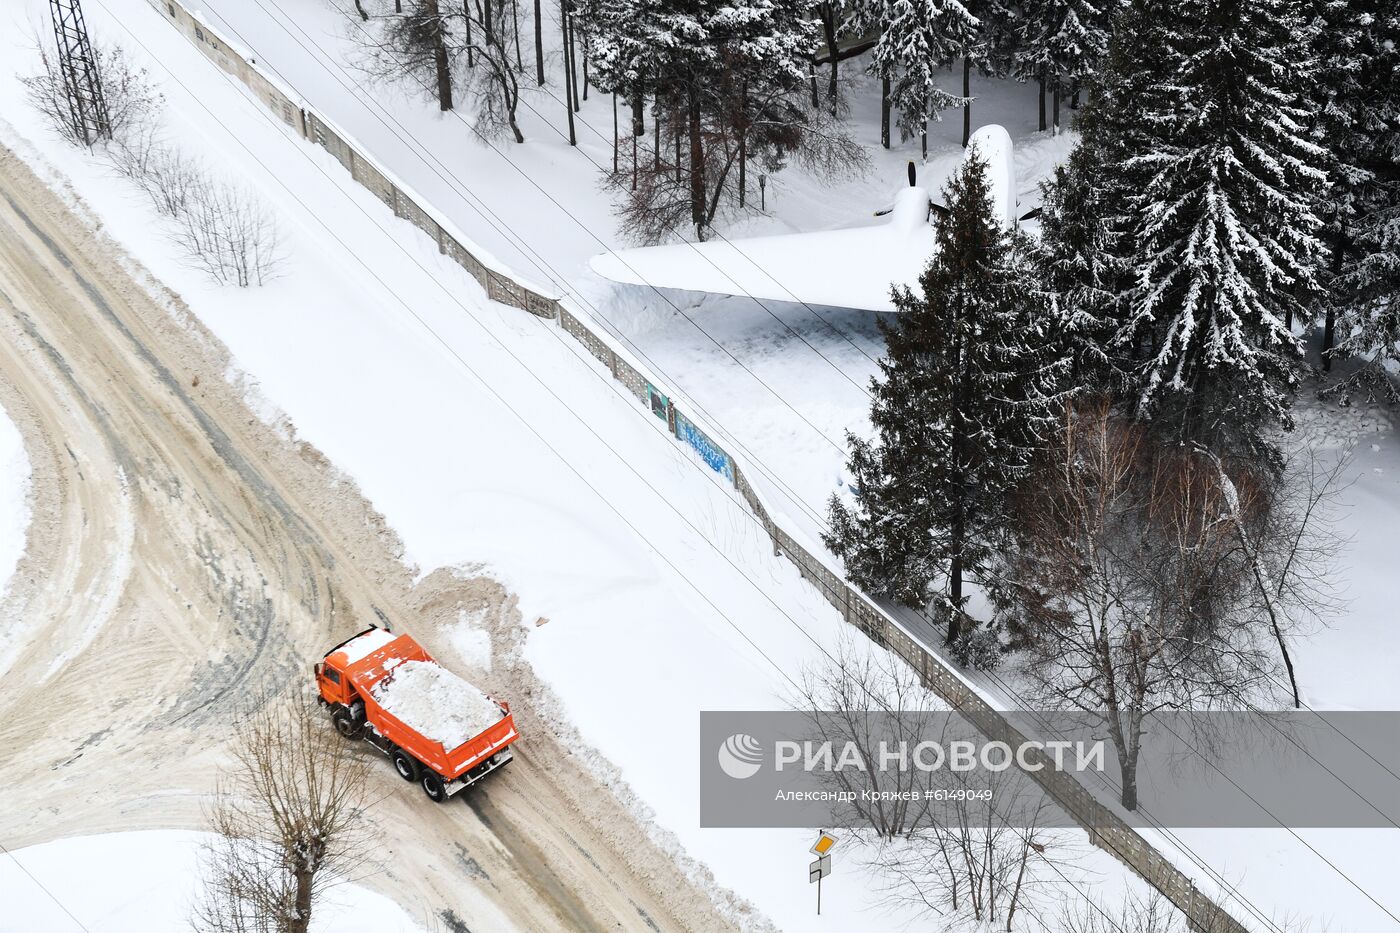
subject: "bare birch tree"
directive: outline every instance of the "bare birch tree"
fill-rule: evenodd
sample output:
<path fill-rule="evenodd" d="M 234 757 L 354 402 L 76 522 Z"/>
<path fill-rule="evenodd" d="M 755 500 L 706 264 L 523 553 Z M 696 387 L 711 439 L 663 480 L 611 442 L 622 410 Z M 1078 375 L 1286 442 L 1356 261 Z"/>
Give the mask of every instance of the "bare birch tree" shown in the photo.
<path fill-rule="evenodd" d="M 1066 409 L 1060 440 L 1047 451 L 1018 502 L 1017 535 L 997 576 L 1006 620 L 1022 649 L 1022 670 L 1031 700 L 1043 708 L 1079 710 L 1099 718 L 1112 741 L 1122 777 L 1121 801 L 1128 810 L 1137 809 L 1137 769 L 1146 718 L 1157 711 L 1268 708 L 1285 695 L 1274 648 L 1296 627 L 1301 613 L 1282 609 L 1302 601 L 1319 608 L 1317 558 L 1327 551 L 1297 524 L 1317 519 L 1318 508 L 1284 509 L 1274 472 L 1244 464 L 1223 464 L 1206 452 L 1180 445 L 1162 446 L 1146 426 L 1117 414 L 1106 399 L 1088 399 Z"/>
<path fill-rule="evenodd" d="M 310 927 L 316 905 L 328 889 L 353 877 L 364 864 L 369 840 L 366 819 L 367 760 L 341 741 L 308 698 L 299 697 L 266 703 L 245 721 L 233 743 L 233 764 L 221 780 L 208 818 L 214 837 L 204 848 L 205 888 L 190 921 L 199 933 L 305 933 Z"/>

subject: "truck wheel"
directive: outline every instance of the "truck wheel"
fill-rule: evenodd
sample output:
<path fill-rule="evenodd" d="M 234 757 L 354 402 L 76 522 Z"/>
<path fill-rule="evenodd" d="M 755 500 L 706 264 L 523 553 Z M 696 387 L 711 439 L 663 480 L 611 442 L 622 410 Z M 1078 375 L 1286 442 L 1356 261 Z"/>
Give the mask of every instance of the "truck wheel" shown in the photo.
<path fill-rule="evenodd" d="M 397 749 L 393 754 L 392 759 L 396 770 L 404 780 L 411 782 L 417 781 L 419 777 L 419 765 L 416 759 L 402 749 Z"/>
<path fill-rule="evenodd" d="M 350 711 L 344 708 L 338 708 L 332 714 L 332 721 L 337 731 L 345 738 L 351 740 L 359 740 L 363 732 L 363 725 L 355 720 Z"/>
<path fill-rule="evenodd" d="M 442 781 L 436 774 L 430 771 L 424 771 L 420 783 L 426 795 L 435 802 L 443 802 L 447 797 L 447 793 Z"/>

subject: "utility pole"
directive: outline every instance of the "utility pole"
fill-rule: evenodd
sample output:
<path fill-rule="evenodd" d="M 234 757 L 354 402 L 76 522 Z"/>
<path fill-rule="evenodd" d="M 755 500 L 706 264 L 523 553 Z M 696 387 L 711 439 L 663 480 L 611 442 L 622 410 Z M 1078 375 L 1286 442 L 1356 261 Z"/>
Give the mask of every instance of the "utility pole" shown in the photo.
<path fill-rule="evenodd" d="M 110 118 L 101 85 L 97 62 L 86 28 L 79 0 L 49 0 L 60 66 L 69 110 L 69 117 L 77 138 L 91 148 L 101 137 L 110 139 L 112 134 Z"/>

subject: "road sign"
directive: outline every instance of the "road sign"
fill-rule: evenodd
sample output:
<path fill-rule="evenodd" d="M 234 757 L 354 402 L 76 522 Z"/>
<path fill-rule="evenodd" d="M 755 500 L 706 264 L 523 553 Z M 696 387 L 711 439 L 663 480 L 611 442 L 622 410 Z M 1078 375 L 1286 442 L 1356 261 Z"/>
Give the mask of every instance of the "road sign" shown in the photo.
<path fill-rule="evenodd" d="M 830 855 L 824 855 L 809 864 L 809 883 L 817 884 L 817 916 L 821 914 L 821 880 L 831 874 L 832 859 Z M 824 834 L 824 838 L 833 838 L 828 837 Z M 834 844 L 834 837 L 831 843 Z M 830 848 L 830 844 L 826 848 Z"/>
<path fill-rule="evenodd" d="M 823 830 L 819 832 L 819 836 L 809 851 L 820 858 L 828 855 L 837 843 L 838 839 L 833 835 Z"/>

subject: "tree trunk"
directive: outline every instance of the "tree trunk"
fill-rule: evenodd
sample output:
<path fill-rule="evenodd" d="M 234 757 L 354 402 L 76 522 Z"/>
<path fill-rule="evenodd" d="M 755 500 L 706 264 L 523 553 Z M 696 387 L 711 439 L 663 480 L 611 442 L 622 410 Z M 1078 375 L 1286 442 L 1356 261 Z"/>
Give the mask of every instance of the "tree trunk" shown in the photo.
<path fill-rule="evenodd" d="M 519 144 L 525 141 L 517 122 L 517 111 L 519 99 L 519 87 L 513 72 L 510 71 L 508 52 L 502 44 L 501 49 L 501 66 L 496 73 L 503 92 L 503 98 L 507 108 L 508 124 L 512 132 L 515 142 Z"/>
<path fill-rule="evenodd" d="M 299 866 L 293 873 L 295 886 L 294 903 L 295 916 L 287 918 L 287 933 L 305 933 L 309 930 L 313 907 L 312 894 L 313 872 L 305 866 Z"/>
<path fill-rule="evenodd" d="M 653 168 L 654 173 L 659 174 L 661 165 L 660 158 L 661 130 L 661 101 L 658 95 L 655 101 L 655 108 L 653 118 L 654 163 Z"/>
<path fill-rule="evenodd" d="M 814 62 L 809 61 L 809 67 L 811 102 L 812 107 L 815 108 L 819 106 L 817 78 Z"/>
<path fill-rule="evenodd" d="M 534 0 L 534 33 L 536 64 L 536 74 L 537 84 L 542 87 L 545 83 L 545 74 L 543 58 L 542 21 L 542 0 Z"/>
<path fill-rule="evenodd" d="M 644 123 L 644 96 L 639 92 L 634 92 L 631 100 L 632 120 L 632 136 L 637 137 L 643 135 L 645 130 Z"/>
<path fill-rule="evenodd" d="M 613 145 L 613 167 L 612 172 L 615 177 L 618 172 L 619 168 L 619 127 L 617 94 L 614 91 L 612 95 L 613 127 L 614 134 Z"/>
<path fill-rule="evenodd" d="M 1038 75 L 1038 127 L 1039 131 L 1045 131 L 1047 127 L 1046 92 L 1046 76 L 1042 67 Z"/>
<path fill-rule="evenodd" d="M 688 120 L 690 151 L 690 186 L 692 215 L 697 239 L 703 240 L 705 236 L 705 185 L 704 156 L 701 132 L 701 111 L 699 90 L 693 78 L 689 85 Z"/>
<path fill-rule="evenodd" d="M 565 79 L 565 97 L 564 101 L 566 109 L 569 143 L 572 147 L 577 145 L 574 117 L 574 111 L 571 105 L 571 64 L 569 60 L 569 33 L 568 0 L 564 0 L 561 4 L 561 27 L 562 31 Z"/>
<path fill-rule="evenodd" d="M 517 73 L 523 73 L 523 60 L 520 39 L 519 21 L 518 12 L 519 0 L 511 0 L 512 4 L 512 27 L 516 57 L 516 69 Z"/>
<path fill-rule="evenodd" d="M 1122 768 L 1122 785 L 1120 802 L 1124 809 L 1130 812 L 1136 811 L 1138 803 L 1138 793 L 1136 779 L 1136 765 L 1135 756 L 1132 766 Z"/>
<path fill-rule="evenodd" d="M 746 183 L 747 133 L 748 125 L 747 114 L 748 98 L 746 78 L 741 84 L 741 107 L 738 150 L 739 165 L 738 169 L 739 205 L 742 210 L 746 205 Z"/>
<path fill-rule="evenodd" d="M 970 83 L 970 70 L 971 66 L 970 57 L 964 56 L 963 65 L 963 94 L 965 101 L 964 107 L 963 134 L 962 144 L 965 149 L 969 143 L 971 132 L 971 106 Z"/>
<path fill-rule="evenodd" d="M 1080 82 L 1078 78 L 1073 78 L 1071 86 L 1071 97 L 1070 110 L 1075 111 L 1079 110 L 1080 98 Z"/>
<path fill-rule="evenodd" d="M 963 570 L 961 552 L 961 544 L 955 540 L 954 547 L 955 549 L 950 562 L 949 573 L 949 588 L 950 602 L 946 641 L 950 644 L 956 640 L 960 633 L 960 627 L 962 595 L 962 582 Z"/>
<path fill-rule="evenodd" d="M 572 107 L 574 112 L 580 111 L 577 65 L 577 51 L 575 39 L 575 25 L 572 7 L 572 0 L 566 0 L 567 6 L 566 18 L 567 26 L 566 32 L 567 58 L 569 72 Z"/>
<path fill-rule="evenodd" d="M 819 14 L 830 59 L 830 73 L 828 83 L 828 104 L 830 113 L 835 115 L 837 111 L 837 106 L 839 58 L 835 24 L 835 13 L 829 3 L 822 3 L 819 8 Z"/>
<path fill-rule="evenodd" d="M 1335 303 L 1330 293 L 1327 299 L 1327 307 L 1321 351 L 1321 360 L 1324 372 L 1330 372 L 1332 367 L 1332 353 L 1335 343 Z M 1332 275 L 1334 281 L 1343 268 L 1346 245 L 1345 234 L 1343 233 L 1338 236 L 1333 248 L 1332 263 Z"/>
<path fill-rule="evenodd" d="M 473 34 L 472 25 L 474 21 L 469 7 L 466 14 L 463 18 L 466 44 L 466 50 L 467 64 L 468 68 L 474 68 L 475 64 Z"/>
<path fill-rule="evenodd" d="M 361 0 L 355 0 L 355 6 L 357 11 L 361 17 L 362 21 L 367 21 L 371 18 L 363 6 Z"/>
<path fill-rule="evenodd" d="M 1053 78 L 1053 111 L 1052 134 L 1058 134 L 1060 123 L 1061 91 L 1061 82 L 1058 73 Z"/>
<path fill-rule="evenodd" d="M 444 26 L 439 11 L 438 0 L 423 0 L 423 8 L 425 15 L 433 18 L 435 26 L 432 32 L 433 55 L 437 81 L 437 93 L 441 111 L 450 111 L 453 107 L 452 84 L 446 45 L 443 35 Z"/>
<path fill-rule="evenodd" d="M 881 78 L 881 143 L 883 148 L 887 149 L 891 148 L 891 114 L 890 91 L 890 78 L 886 75 Z"/>
<path fill-rule="evenodd" d="M 496 0 L 481 0 L 482 22 L 483 26 L 484 40 L 489 47 L 494 41 L 493 15 L 493 4 Z"/>
<path fill-rule="evenodd" d="M 585 42 L 582 60 L 582 69 L 583 85 L 582 96 L 583 100 L 588 100 L 589 80 L 589 58 L 587 45 Z"/>

